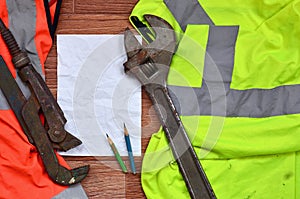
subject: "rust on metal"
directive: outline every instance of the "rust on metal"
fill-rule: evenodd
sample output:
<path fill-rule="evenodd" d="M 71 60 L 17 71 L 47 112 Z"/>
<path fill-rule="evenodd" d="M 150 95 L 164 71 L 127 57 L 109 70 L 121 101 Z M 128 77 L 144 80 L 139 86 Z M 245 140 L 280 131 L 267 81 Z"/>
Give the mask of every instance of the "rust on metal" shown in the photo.
<path fill-rule="evenodd" d="M 176 39 L 175 34 L 172 28 L 167 22 L 160 18 L 152 15 L 145 15 L 144 17 L 155 33 L 155 40 L 146 46 L 141 45 L 137 40 L 132 32 L 127 29 L 125 32 L 125 47 L 128 59 L 124 64 L 125 70 L 127 73 L 131 73 L 141 82 L 154 105 L 155 109 L 167 138 L 174 156 L 178 164 L 179 168 L 191 197 L 195 199 L 206 199 L 215 198 L 215 195 L 202 167 L 193 148 L 182 123 L 167 89 L 166 82 L 170 64 L 174 53 L 176 49 Z"/>
<path fill-rule="evenodd" d="M 30 98 L 26 99 L 7 67 L 1 56 L 0 63 L 0 87 L 2 91 L 18 120 L 29 141 L 36 147 L 43 162 L 46 171 L 51 179 L 56 183 L 63 185 L 69 185 L 77 183 L 84 179 L 87 175 L 89 170 L 89 165 L 84 166 L 70 170 L 60 165 L 56 156 L 54 149 L 66 151 L 79 145 L 82 143 L 79 139 L 72 135 L 64 129 L 64 126 L 67 121 L 64 116 L 63 112 L 56 101 L 46 84 L 38 72 L 34 69 L 26 52 L 20 49 L 13 35 L 5 25 L 0 18 L 0 32 L 12 56 L 12 61 L 21 79 L 30 88 L 31 92 Z M 43 124 L 40 119 L 39 114 L 41 111 L 45 119 L 45 123 Z"/>

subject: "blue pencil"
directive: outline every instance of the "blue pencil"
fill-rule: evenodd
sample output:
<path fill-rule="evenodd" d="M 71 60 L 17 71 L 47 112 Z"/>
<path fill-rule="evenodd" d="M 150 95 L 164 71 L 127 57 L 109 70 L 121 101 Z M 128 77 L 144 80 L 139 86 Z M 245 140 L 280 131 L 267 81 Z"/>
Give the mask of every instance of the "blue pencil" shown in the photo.
<path fill-rule="evenodd" d="M 133 174 L 136 174 L 135 163 L 134 164 L 134 159 L 132 151 L 131 144 L 127 128 L 126 127 L 124 122 L 124 135 L 127 148 L 129 158 L 130 162 L 131 169 Z"/>

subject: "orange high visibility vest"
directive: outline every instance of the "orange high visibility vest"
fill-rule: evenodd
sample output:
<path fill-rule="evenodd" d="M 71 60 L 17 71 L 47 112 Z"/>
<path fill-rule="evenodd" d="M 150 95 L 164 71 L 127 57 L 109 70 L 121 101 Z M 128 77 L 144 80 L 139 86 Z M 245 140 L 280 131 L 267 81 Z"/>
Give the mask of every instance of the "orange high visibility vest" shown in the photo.
<path fill-rule="evenodd" d="M 35 147 L 30 144 L 13 112 L 8 105 L 2 93 L 0 93 L 0 198 L 20 198 L 24 199 L 41 198 L 51 198 L 69 187 L 58 185 L 51 181 L 45 170 L 41 159 Z M 54 34 L 55 27 L 47 24 L 50 22 L 55 23 L 54 15 L 54 11 L 56 7 L 56 1 L 50 1 L 46 7 L 43 0 L 0 0 L 0 17 L 14 35 L 21 48 L 26 50 L 34 66 L 39 73 L 44 77 L 44 63 L 48 53 L 52 45 L 52 38 Z M 11 61 L 11 56 L 4 42 L 1 37 L 0 42 L 0 53 L 15 78 L 18 77 Z M 59 162 L 65 167 L 69 168 L 63 158 L 57 155 Z M 23 92 L 29 94 L 29 91 L 22 89 L 22 81 L 17 81 Z"/>

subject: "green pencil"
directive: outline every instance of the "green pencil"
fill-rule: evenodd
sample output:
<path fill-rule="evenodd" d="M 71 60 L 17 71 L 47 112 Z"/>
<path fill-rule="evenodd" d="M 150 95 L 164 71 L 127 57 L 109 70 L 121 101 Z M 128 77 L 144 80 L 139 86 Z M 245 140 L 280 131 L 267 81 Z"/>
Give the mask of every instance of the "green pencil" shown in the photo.
<path fill-rule="evenodd" d="M 123 161 L 115 145 L 111 139 L 108 135 L 109 134 L 106 134 L 107 138 L 107 139 L 112 150 L 115 156 L 115 157 L 119 164 L 123 172 L 126 173 L 128 172 L 126 166 Z"/>

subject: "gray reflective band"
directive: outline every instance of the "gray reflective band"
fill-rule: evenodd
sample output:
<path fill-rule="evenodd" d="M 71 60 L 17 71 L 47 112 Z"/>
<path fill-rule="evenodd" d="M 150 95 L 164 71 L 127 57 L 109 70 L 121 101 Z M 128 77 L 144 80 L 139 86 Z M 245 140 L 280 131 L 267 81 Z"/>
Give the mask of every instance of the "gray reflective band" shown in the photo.
<path fill-rule="evenodd" d="M 208 40 L 206 50 L 205 62 L 203 76 L 202 87 L 200 88 L 169 86 L 170 92 L 175 105 L 178 111 L 182 115 L 220 115 L 225 116 L 228 108 L 227 104 L 228 98 L 228 93 L 232 75 L 232 71 L 234 63 L 234 52 L 236 40 L 238 32 L 238 26 L 210 26 Z"/>
<path fill-rule="evenodd" d="M 41 74 L 42 74 L 41 64 L 38 55 L 36 47 L 34 38 L 36 33 L 36 6 L 35 1 L 29 0 L 15 1 L 7 0 L 7 7 L 9 15 L 9 27 L 21 49 L 26 50 L 31 61 L 36 70 Z"/>
<path fill-rule="evenodd" d="M 207 47 L 207 54 L 205 58 L 205 63 L 203 75 L 203 83 L 201 88 L 182 87 L 174 86 L 169 86 L 170 93 L 177 109 L 181 115 L 208 115 L 238 117 L 264 117 L 288 114 L 300 113 L 300 85 L 281 86 L 273 89 L 262 89 L 236 90 L 230 89 L 230 85 L 231 81 L 234 62 L 235 44 L 238 31 L 238 27 L 231 26 L 227 27 L 210 26 Z M 164 0 L 165 3 L 183 30 L 185 30 L 187 24 L 204 24 L 213 25 L 212 21 L 203 9 L 197 0 Z"/>
<path fill-rule="evenodd" d="M 203 91 L 208 89 L 184 87 L 178 87 L 170 86 L 169 88 L 172 94 L 172 98 L 175 102 L 175 105 L 180 115 L 186 116 L 195 115 L 212 115 L 217 116 L 240 117 L 252 117 L 257 118 L 281 115 L 300 113 L 300 100 L 299 95 L 300 89 L 300 85 L 294 85 L 290 86 L 283 86 L 268 90 L 262 89 L 254 89 L 241 91 L 229 89 L 226 93 L 226 112 L 223 111 L 224 105 L 221 101 L 214 101 L 213 103 L 208 93 Z M 216 111 L 212 114 L 212 106 L 215 106 Z"/>
<path fill-rule="evenodd" d="M 0 91 L 0 110 L 5 110 L 10 109 L 9 105 L 4 96 L 1 90 Z"/>
<path fill-rule="evenodd" d="M 187 24 L 207 24 L 212 25 L 214 24 L 197 0 L 164 0 L 164 2 L 168 8 L 172 13 L 177 22 L 180 24 L 182 30 L 185 31 Z"/>
<path fill-rule="evenodd" d="M 203 83 L 208 82 L 216 82 L 224 83 L 224 85 L 229 85 L 231 81 L 233 67 L 234 63 L 234 59 L 235 45 L 239 27 L 237 26 L 209 26 L 209 34 L 206 48 L 205 65 L 204 63 L 203 79 L 204 79 Z M 219 72 L 222 78 L 216 78 L 216 73 Z"/>
<path fill-rule="evenodd" d="M 88 198 L 84 190 L 80 184 L 75 184 L 77 185 L 73 185 L 63 191 L 57 195 L 51 198 L 54 199 L 86 199 Z"/>
<path fill-rule="evenodd" d="M 21 49 L 25 49 L 27 52 L 35 69 L 42 75 L 42 70 L 41 65 L 36 48 L 34 39 L 36 31 L 36 6 L 35 1 L 29 0 L 16 1 L 6 0 L 6 4 L 9 15 L 9 28 L 14 36 Z M 29 90 L 19 78 L 17 78 L 17 82 L 25 96 L 29 96 L 30 94 Z M 0 97 L 0 109 L 5 110 L 10 109 L 4 97 L 1 92 Z"/>
<path fill-rule="evenodd" d="M 299 95 L 300 91 L 300 85 L 282 86 L 271 89 L 260 89 L 238 90 L 230 89 L 231 78 L 232 76 L 234 56 L 234 48 L 238 30 L 238 27 L 217 27 L 211 26 L 209 32 L 209 37 L 207 45 L 207 54 L 205 62 L 205 67 L 203 77 L 203 84 L 201 88 L 182 87 L 174 86 L 169 86 L 170 92 L 173 100 L 178 111 L 181 115 L 210 115 L 236 117 L 253 117 L 257 118 L 280 115 L 300 113 L 300 99 Z M 219 73 L 222 78 L 216 78 Z"/>

